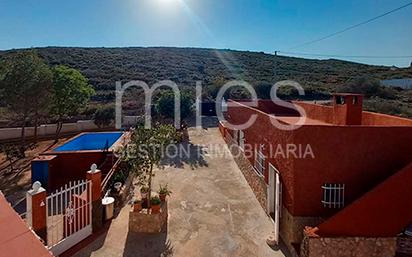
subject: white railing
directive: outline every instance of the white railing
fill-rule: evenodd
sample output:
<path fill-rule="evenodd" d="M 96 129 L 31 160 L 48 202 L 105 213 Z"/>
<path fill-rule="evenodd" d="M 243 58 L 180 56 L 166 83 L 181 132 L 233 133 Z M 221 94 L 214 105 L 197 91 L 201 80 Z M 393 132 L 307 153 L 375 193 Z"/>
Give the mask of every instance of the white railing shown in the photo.
<path fill-rule="evenodd" d="M 85 230 L 90 231 L 85 234 L 91 233 L 91 224 L 92 218 L 91 207 L 91 181 L 87 180 L 83 181 L 79 181 L 71 182 L 50 195 L 46 199 L 47 221 L 47 246 L 54 254 L 58 255 L 72 246 L 76 243 L 84 239 Z"/>

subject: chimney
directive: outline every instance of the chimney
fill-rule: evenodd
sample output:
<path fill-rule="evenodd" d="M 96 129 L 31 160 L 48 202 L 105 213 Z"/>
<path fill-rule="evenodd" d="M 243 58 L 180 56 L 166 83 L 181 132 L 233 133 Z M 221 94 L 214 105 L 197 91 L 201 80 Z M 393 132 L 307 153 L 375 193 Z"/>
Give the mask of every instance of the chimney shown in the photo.
<path fill-rule="evenodd" d="M 362 111 L 363 95 L 359 94 L 340 93 L 338 94 L 333 94 L 333 104 L 334 120 L 334 124 L 339 125 L 362 125 Z"/>

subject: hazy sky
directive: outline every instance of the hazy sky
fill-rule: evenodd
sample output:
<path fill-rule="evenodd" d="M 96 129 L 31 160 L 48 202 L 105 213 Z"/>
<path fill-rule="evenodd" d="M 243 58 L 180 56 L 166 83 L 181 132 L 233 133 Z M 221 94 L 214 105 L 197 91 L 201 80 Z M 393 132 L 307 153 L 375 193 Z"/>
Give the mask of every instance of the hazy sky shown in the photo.
<path fill-rule="evenodd" d="M 321 37 L 408 3 L 410 0 L 235 0 L 55 0 L 0 0 L 0 49 L 4 49 L 47 46 L 104 46 L 108 47 L 127 46 L 164 46 L 222 48 L 270 52 L 277 50 L 292 52 L 346 55 L 375 55 L 384 56 L 412 55 L 412 6 L 408 7 L 374 22 L 312 45 L 294 49 L 289 49 L 293 46 Z M 349 59 L 355 61 L 377 64 L 409 66 L 412 58 L 394 59 Z"/>

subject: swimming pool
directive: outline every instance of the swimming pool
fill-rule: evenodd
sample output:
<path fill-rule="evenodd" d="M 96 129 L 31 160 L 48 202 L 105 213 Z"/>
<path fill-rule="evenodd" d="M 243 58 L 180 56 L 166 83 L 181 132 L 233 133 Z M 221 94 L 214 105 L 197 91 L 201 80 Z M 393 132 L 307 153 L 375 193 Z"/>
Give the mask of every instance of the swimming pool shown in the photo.
<path fill-rule="evenodd" d="M 108 150 L 122 135 L 122 132 L 92 132 L 90 133 L 84 133 L 76 137 L 64 144 L 54 149 L 53 152 L 74 151 Z"/>

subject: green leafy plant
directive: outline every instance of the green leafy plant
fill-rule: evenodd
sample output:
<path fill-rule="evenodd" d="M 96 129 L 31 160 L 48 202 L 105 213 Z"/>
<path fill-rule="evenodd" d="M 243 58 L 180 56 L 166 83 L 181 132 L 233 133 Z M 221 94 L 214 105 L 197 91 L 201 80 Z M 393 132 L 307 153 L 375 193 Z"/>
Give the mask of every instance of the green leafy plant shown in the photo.
<path fill-rule="evenodd" d="M 162 185 L 161 183 L 159 187 L 158 194 L 160 194 L 170 196 L 172 193 L 173 192 L 169 190 L 168 185 L 169 184 Z"/>
<path fill-rule="evenodd" d="M 152 185 L 152 178 L 154 175 L 153 168 L 156 166 L 161 166 L 160 162 L 163 157 L 168 145 L 174 143 L 176 138 L 176 130 L 173 126 L 156 124 L 153 128 L 147 129 L 142 126 L 138 127 L 134 130 L 132 132 L 130 143 L 122 149 L 121 156 L 122 160 L 128 163 L 131 168 L 137 175 L 139 179 L 139 183 L 148 187 L 148 197 L 150 200 Z"/>
<path fill-rule="evenodd" d="M 156 111 L 163 116 L 167 118 L 174 118 L 175 102 L 175 96 L 172 91 L 168 90 L 166 91 L 162 91 L 159 96 L 156 102 Z M 180 104 L 180 114 L 182 119 L 183 119 L 191 115 L 193 102 L 192 97 L 188 92 L 183 91 L 182 93 L 181 91 Z"/>
<path fill-rule="evenodd" d="M 113 176 L 113 183 L 120 182 L 124 183 L 126 179 L 126 176 L 124 175 L 122 171 L 120 171 L 116 172 Z"/>
<path fill-rule="evenodd" d="M 70 117 L 78 113 L 80 109 L 85 108 L 90 98 L 95 92 L 87 80 L 78 70 L 61 65 L 52 68 L 53 76 L 53 92 L 54 90 L 52 105 L 52 112 L 55 116 L 58 124 L 56 130 L 55 141 L 57 142 L 62 126 L 62 120 L 65 118 Z"/>
<path fill-rule="evenodd" d="M 150 201 L 151 205 L 160 205 L 161 203 L 161 201 L 159 197 L 158 196 L 154 196 L 150 198 Z"/>
<path fill-rule="evenodd" d="M 52 74 L 46 63 L 39 57 L 35 51 L 31 50 L 25 50 L 18 52 L 13 52 L 4 56 L 1 60 L 0 65 L 0 96 L 4 105 L 11 113 L 15 114 L 14 117 L 21 125 L 21 145 L 25 145 L 25 128 L 32 118 L 34 129 L 34 137 L 37 138 L 37 130 L 39 117 L 45 115 L 49 109 L 50 96 L 52 92 Z"/>
<path fill-rule="evenodd" d="M 115 118 L 115 111 L 113 107 L 102 107 L 98 109 L 97 109 L 95 113 L 94 114 L 94 123 L 100 128 L 111 125 Z"/>
<path fill-rule="evenodd" d="M 140 192 L 144 193 L 148 193 L 149 192 L 149 188 L 150 187 L 144 186 L 140 188 Z"/>

